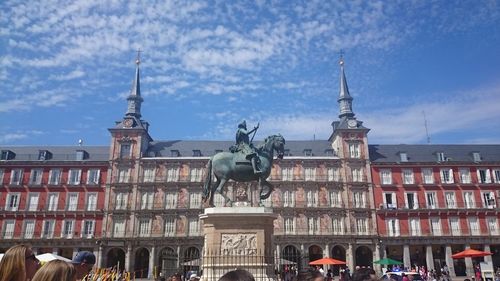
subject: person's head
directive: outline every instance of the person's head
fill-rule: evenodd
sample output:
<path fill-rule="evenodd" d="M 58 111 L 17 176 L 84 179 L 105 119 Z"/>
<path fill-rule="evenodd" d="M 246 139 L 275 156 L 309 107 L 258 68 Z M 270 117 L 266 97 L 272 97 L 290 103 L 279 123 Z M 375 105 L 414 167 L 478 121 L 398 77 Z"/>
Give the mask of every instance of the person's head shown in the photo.
<path fill-rule="evenodd" d="M 237 269 L 237 270 L 230 271 L 224 274 L 218 281 L 255 281 L 255 280 L 252 274 L 249 272 L 245 270 L 241 269 Z"/>
<path fill-rule="evenodd" d="M 86 251 L 81 251 L 76 254 L 76 255 L 71 262 L 74 267 L 75 267 L 76 271 L 76 279 L 79 280 L 86 276 L 92 269 L 94 265 L 96 262 L 96 258 L 94 254 L 90 252 Z"/>
<path fill-rule="evenodd" d="M 189 280 L 191 281 L 195 281 L 199 280 L 199 277 L 195 274 L 194 273 L 190 275 Z"/>
<path fill-rule="evenodd" d="M 12 247 L 6 251 L 0 263 L 0 281 L 24 281 L 32 278 L 35 274 L 39 267 L 39 262 L 29 247 L 21 244 Z"/>
<path fill-rule="evenodd" d="M 360 268 L 354 272 L 352 277 L 352 281 L 367 281 L 376 280 L 376 274 L 374 270 L 370 268 Z"/>
<path fill-rule="evenodd" d="M 323 281 L 324 279 L 323 275 L 318 271 L 314 269 L 305 269 L 299 271 L 294 281 Z"/>
<path fill-rule="evenodd" d="M 32 280 L 33 281 L 75 281 L 77 276 L 76 275 L 76 271 L 75 267 L 71 264 L 64 261 L 58 260 L 52 260 L 46 264 L 39 270 L 37 271 Z"/>
<path fill-rule="evenodd" d="M 175 273 L 175 274 L 171 276 L 171 280 L 174 281 L 181 281 L 181 274 L 179 273 Z"/>
<path fill-rule="evenodd" d="M 238 126 L 238 128 L 248 129 L 247 128 L 246 121 L 245 120 L 241 122 Z"/>

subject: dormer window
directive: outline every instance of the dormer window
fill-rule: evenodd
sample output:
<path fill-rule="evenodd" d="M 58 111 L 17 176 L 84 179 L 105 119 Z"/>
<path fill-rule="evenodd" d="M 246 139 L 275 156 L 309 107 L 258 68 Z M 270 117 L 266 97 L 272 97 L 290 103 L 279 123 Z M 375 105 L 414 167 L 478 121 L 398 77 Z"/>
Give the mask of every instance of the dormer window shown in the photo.
<path fill-rule="evenodd" d="M 171 157 L 179 157 L 180 155 L 180 154 L 179 150 L 171 150 Z"/>
<path fill-rule="evenodd" d="M 325 155 L 328 156 L 334 156 L 334 150 L 332 149 L 326 149 L 325 151 Z"/>
<path fill-rule="evenodd" d="M 13 151 L 7 150 L 2 150 L 0 154 L 0 160 L 10 160 L 14 158 L 15 157 L 15 153 L 11 152 Z"/>
<path fill-rule="evenodd" d="M 310 149 L 304 149 L 304 156 L 312 156 L 312 150 Z"/>
<path fill-rule="evenodd" d="M 196 157 L 201 157 L 202 155 L 200 150 L 193 150 L 193 156 Z"/>
<path fill-rule="evenodd" d="M 437 159 L 438 162 L 442 162 L 446 161 L 445 155 L 444 152 L 438 152 L 436 153 Z"/>
<path fill-rule="evenodd" d="M 129 158 L 131 153 L 131 144 L 129 143 L 122 143 L 120 149 L 120 158 Z"/>
<path fill-rule="evenodd" d="M 79 161 L 84 160 L 88 158 L 88 155 L 86 151 L 82 150 L 77 150 L 76 153 L 76 160 Z"/>
<path fill-rule="evenodd" d="M 400 158 L 400 162 L 408 162 L 408 157 L 406 152 L 400 152 L 399 154 Z"/>
<path fill-rule="evenodd" d="M 51 157 L 51 153 L 47 150 L 39 150 L 38 160 L 49 160 Z"/>
<path fill-rule="evenodd" d="M 481 156 L 479 152 L 474 152 L 472 153 L 473 159 L 473 161 L 476 162 L 481 162 Z"/>

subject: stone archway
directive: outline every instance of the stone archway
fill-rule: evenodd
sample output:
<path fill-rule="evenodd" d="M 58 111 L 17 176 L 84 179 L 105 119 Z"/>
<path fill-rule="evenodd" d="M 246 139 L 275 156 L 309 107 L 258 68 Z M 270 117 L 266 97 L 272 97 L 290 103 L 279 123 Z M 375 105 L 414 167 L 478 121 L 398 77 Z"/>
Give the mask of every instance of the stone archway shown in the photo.
<path fill-rule="evenodd" d="M 310 262 L 323 258 L 323 251 L 321 247 L 317 245 L 311 245 L 308 250 L 309 262 Z"/>
<path fill-rule="evenodd" d="M 111 248 L 108 252 L 106 258 L 106 267 L 112 267 L 116 266 L 121 270 L 125 268 L 125 252 L 123 249 L 119 248 Z"/>
<path fill-rule="evenodd" d="M 183 258 L 181 263 L 184 272 L 196 271 L 199 275 L 199 272 L 201 264 L 201 258 L 200 251 L 198 248 L 194 247 L 188 247 L 184 252 Z"/>
<path fill-rule="evenodd" d="M 161 250 L 159 256 L 159 272 L 161 272 L 164 277 L 166 277 L 170 276 L 179 271 L 179 264 L 178 256 L 174 249 L 170 248 L 171 247 L 166 247 Z"/>
<path fill-rule="evenodd" d="M 373 265 L 373 255 L 372 251 L 369 247 L 365 246 L 360 246 L 356 249 L 355 254 L 355 266 L 368 266 L 372 267 Z"/>
<path fill-rule="evenodd" d="M 300 250 L 296 248 L 296 247 L 292 245 L 287 245 L 289 246 L 284 247 L 282 251 L 281 259 L 280 263 L 282 264 L 282 269 L 295 269 L 297 270 L 302 268 L 302 256 Z"/>
<path fill-rule="evenodd" d="M 345 261 L 346 261 L 346 252 L 345 248 L 339 245 L 337 245 L 333 247 L 331 251 L 331 257 L 338 260 Z M 337 276 L 340 274 L 340 266 L 333 266 L 332 269 L 334 275 Z"/>
<path fill-rule="evenodd" d="M 136 251 L 135 256 L 134 270 L 136 279 L 137 278 L 148 278 L 149 262 L 149 250 L 145 248 L 141 248 Z"/>

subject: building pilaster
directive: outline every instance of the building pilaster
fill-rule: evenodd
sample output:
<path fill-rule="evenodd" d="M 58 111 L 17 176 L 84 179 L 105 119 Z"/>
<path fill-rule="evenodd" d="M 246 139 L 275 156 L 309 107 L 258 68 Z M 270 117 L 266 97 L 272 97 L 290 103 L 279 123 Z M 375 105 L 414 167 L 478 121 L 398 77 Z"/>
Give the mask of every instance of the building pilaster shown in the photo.
<path fill-rule="evenodd" d="M 352 245 L 350 242 L 348 245 L 348 248 L 346 252 L 346 261 L 348 266 L 351 270 L 351 272 L 353 272 L 354 266 L 353 246 Z"/>
<path fill-rule="evenodd" d="M 129 243 L 127 246 L 127 253 L 125 257 L 125 270 L 131 272 L 132 272 L 131 260 L 132 258 L 132 247 Z"/>
<path fill-rule="evenodd" d="M 472 260 L 471 258 L 465 258 L 466 271 L 466 275 L 469 276 L 474 276 L 474 269 L 473 265 Z M 466 244 L 468 245 L 465 245 L 465 249 L 470 249 L 470 245 Z"/>
<path fill-rule="evenodd" d="M 484 259 L 484 261 L 488 263 L 492 263 L 492 257 L 490 254 L 489 256 L 485 256 Z M 491 252 L 490 246 L 491 245 L 487 244 L 485 245 L 484 246 L 484 251 L 487 252 Z"/>
<path fill-rule="evenodd" d="M 429 270 L 429 271 L 434 269 L 434 262 L 432 250 L 432 245 L 427 245 L 426 248 L 426 262 L 427 270 Z"/>
<path fill-rule="evenodd" d="M 153 245 L 151 248 L 149 260 L 148 278 L 151 279 L 155 277 L 153 274 L 156 266 L 155 261 L 156 251 L 156 247 Z"/>
<path fill-rule="evenodd" d="M 404 267 L 409 270 L 411 269 L 411 263 L 410 250 L 409 245 L 404 245 L 403 248 L 403 259 Z"/>
<path fill-rule="evenodd" d="M 451 245 L 446 245 L 445 250 L 445 258 L 446 264 L 448 268 L 450 273 L 450 277 L 456 277 L 455 268 L 454 270 L 454 265 L 452 257 L 452 252 Z"/>

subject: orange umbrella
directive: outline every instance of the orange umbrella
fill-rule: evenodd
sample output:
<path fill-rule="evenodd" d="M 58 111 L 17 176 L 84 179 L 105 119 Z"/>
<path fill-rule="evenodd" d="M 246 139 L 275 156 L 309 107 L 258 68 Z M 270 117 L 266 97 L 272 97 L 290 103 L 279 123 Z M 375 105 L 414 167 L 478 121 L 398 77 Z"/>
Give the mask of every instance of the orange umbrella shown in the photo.
<path fill-rule="evenodd" d="M 316 260 L 309 263 L 309 265 L 345 265 L 346 263 L 347 262 L 331 258 L 322 258 L 317 260 Z"/>
<path fill-rule="evenodd" d="M 482 257 L 492 255 L 492 253 L 488 252 L 481 251 L 472 249 L 467 249 L 463 251 L 452 255 L 452 258 L 457 259 L 469 257 Z"/>

